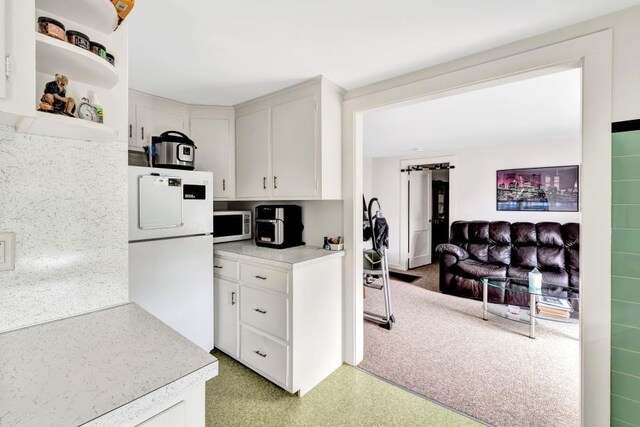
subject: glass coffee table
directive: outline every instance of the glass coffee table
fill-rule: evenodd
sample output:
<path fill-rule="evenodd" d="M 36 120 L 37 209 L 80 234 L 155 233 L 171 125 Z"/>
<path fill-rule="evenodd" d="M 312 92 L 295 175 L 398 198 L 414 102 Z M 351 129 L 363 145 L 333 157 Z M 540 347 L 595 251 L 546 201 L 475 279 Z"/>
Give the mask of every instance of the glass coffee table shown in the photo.
<path fill-rule="evenodd" d="M 542 282 L 542 290 L 538 292 L 529 292 L 528 279 L 524 279 L 505 277 L 483 277 L 481 280 L 483 284 L 483 319 L 488 320 L 488 313 L 529 325 L 529 337 L 535 339 L 536 320 L 546 320 L 567 323 L 579 323 L 579 313 L 573 309 L 579 304 L 579 294 L 575 293 L 575 289 L 565 286 L 554 285 Z M 515 304 L 503 303 L 490 303 L 488 299 L 490 289 L 500 292 L 509 293 L 509 299 Z M 554 295 L 564 294 L 568 295 L 559 297 Z"/>

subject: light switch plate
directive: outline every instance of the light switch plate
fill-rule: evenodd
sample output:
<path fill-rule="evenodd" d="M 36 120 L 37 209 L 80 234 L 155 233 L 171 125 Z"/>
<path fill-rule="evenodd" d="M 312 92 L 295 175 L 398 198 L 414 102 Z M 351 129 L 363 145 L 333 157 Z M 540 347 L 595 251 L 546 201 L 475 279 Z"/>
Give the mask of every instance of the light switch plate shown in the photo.
<path fill-rule="evenodd" d="M 11 232 L 0 232 L 0 271 L 14 270 L 15 266 L 15 233 Z"/>

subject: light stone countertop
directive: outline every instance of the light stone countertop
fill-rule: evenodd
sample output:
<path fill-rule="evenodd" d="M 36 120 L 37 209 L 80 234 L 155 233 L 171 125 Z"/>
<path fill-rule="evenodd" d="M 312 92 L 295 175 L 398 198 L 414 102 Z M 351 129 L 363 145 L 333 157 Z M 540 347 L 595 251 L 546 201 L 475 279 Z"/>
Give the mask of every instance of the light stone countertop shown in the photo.
<path fill-rule="evenodd" d="M 0 426 L 66 425 L 73 426 L 86 423 L 148 395 L 154 392 L 165 392 L 184 377 L 207 373 L 199 380 L 206 381 L 217 373 L 217 359 L 201 349 L 135 304 L 131 303 L 112 308 L 0 334 Z"/>
<path fill-rule="evenodd" d="M 279 249 L 257 246 L 253 240 L 242 241 L 214 244 L 214 255 L 228 255 L 242 258 L 248 261 L 257 258 L 265 264 L 287 269 L 295 268 L 321 261 L 327 257 L 340 257 L 344 256 L 344 251 L 335 251 L 325 250 L 319 247 L 311 246 L 306 245 L 283 249 Z"/>

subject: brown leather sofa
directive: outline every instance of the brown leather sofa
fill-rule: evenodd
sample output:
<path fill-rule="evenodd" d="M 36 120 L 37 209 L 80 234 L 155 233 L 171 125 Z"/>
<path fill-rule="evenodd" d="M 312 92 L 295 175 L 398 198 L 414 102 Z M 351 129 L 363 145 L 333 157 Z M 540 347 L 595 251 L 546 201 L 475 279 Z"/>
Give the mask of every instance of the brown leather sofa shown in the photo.
<path fill-rule="evenodd" d="M 579 292 L 579 223 L 570 223 L 542 222 L 537 224 L 525 222 L 512 223 L 501 221 L 492 222 L 482 221 L 457 221 L 452 224 L 450 243 L 439 245 L 436 250 L 440 257 L 439 286 L 441 292 L 453 295 L 478 299 L 482 299 L 482 283 L 480 279 L 485 276 L 527 278 L 528 273 L 534 268 L 538 268 L 542 274 L 544 286 L 552 295 L 560 297 L 576 297 Z M 528 306 L 528 301 L 525 293 L 504 291 L 496 288 L 489 288 L 489 302 Z M 557 286 L 571 286 L 569 292 Z M 577 299 L 574 303 L 574 308 L 578 310 Z"/>

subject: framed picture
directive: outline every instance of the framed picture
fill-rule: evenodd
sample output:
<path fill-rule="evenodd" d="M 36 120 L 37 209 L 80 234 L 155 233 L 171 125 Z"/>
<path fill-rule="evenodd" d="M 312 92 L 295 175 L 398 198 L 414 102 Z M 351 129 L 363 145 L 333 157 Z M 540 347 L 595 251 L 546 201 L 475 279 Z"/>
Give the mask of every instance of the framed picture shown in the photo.
<path fill-rule="evenodd" d="M 497 171 L 497 211 L 542 211 L 565 212 L 577 212 L 579 208 L 579 166 L 568 166 L 529 168 L 502 170 Z"/>

